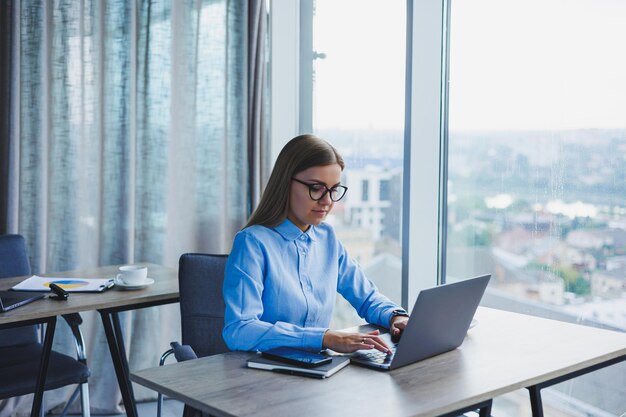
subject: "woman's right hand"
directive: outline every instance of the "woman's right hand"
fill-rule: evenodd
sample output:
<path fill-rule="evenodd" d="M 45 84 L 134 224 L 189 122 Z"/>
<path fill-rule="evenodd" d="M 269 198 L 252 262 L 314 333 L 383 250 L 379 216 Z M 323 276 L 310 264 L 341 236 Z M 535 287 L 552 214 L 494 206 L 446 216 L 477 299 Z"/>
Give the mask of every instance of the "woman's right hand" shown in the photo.
<path fill-rule="evenodd" d="M 390 349 L 379 336 L 380 332 L 377 330 L 367 333 L 351 333 L 328 330 L 324 335 L 323 340 L 323 348 L 327 348 L 340 353 L 350 353 L 359 350 L 376 349 L 382 352 L 389 353 Z"/>

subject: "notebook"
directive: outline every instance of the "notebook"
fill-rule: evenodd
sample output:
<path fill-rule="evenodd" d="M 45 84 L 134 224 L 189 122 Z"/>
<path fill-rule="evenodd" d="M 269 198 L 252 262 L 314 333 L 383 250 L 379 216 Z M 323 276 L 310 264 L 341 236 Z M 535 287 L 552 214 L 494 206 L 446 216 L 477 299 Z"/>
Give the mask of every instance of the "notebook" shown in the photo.
<path fill-rule="evenodd" d="M 39 293 L 27 293 L 11 291 L 0 291 L 0 312 L 8 311 L 23 305 L 42 298 L 46 295 L 45 294 Z"/>
<path fill-rule="evenodd" d="M 350 363 L 350 358 L 346 356 L 333 356 L 331 363 L 312 368 L 307 368 L 282 362 L 272 360 L 258 355 L 256 355 L 247 360 L 247 366 L 251 368 L 267 370 L 275 372 L 323 379 L 333 375 L 345 367 Z"/>
<path fill-rule="evenodd" d="M 382 334 L 381 338 L 392 348 L 392 354 L 388 355 L 376 350 L 360 350 L 351 356 L 351 362 L 358 364 L 384 370 L 391 370 L 455 349 L 461 345 L 470 326 L 474 315 L 490 279 L 489 274 L 420 291 L 416 300 L 407 325 L 399 341 L 395 344 L 389 334 Z"/>

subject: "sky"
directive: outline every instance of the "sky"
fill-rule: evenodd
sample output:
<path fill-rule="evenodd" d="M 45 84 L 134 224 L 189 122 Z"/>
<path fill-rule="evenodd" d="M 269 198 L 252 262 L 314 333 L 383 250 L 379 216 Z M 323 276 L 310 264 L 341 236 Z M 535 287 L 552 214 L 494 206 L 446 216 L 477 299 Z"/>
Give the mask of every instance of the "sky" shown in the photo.
<path fill-rule="evenodd" d="M 316 80 L 314 98 L 314 125 L 319 129 L 335 128 L 350 129 L 404 129 L 404 97 L 406 17 L 406 1 L 402 0 L 316 0 L 316 13 L 314 19 L 314 49 L 327 55 L 326 59 L 315 61 Z"/>
<path fill-rule="evenodd" d="M 451 130 L 520 130 L 598 128 L 626 128 L 626 55 L 623 51 L 626 38 L 626 0 L 451 0 L 449 123 Z M 384 2 L 369 0 L 316 0 L 314 43 L 316 51 L 328 54 L 325 60 L 316 60 L 315 125 L 319 128 L 365 129 L 403 129 L 404 121 L 405 0 L 389 0 Z"/>

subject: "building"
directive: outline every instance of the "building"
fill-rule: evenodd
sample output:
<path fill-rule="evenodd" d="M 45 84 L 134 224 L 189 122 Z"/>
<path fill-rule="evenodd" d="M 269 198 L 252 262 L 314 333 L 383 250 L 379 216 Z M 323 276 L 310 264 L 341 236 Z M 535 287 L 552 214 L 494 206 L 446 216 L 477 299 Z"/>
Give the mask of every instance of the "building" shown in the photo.
<path fill-rule="evenodd" d="M 400 225 L 401 195 L 400 191 L 402 182 L 399 168 L 389 168 L 373 165 L 368 165 L 363 169 L 352 169 L 345 174 L 345 181 L 350 191 L 345 200 L 344 221 L 352 227 L 362 228 L 370 230 L 372 240 L 378 240 L 384 235 L 400 240 Z"/>

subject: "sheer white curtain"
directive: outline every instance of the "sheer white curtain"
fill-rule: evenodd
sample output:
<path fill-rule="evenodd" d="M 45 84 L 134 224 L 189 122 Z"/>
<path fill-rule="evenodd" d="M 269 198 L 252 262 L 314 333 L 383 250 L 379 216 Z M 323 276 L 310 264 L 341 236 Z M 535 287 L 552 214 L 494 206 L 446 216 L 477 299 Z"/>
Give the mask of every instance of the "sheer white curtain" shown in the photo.
<path fill-rule="evenodd" d="M 7 232 L 23 234 L 28 242 L 34 272 L 52 272 L 93 266 L 140 262 L 151 262 L 174 267 L 183 252 L 228 253 L 235 232 L 242 226 L 255 202 L 266 170 L 265 133 L 265 2 L 239 0 L 149 1 L 105 0 L 29 1 L 12 1 L 10 125 L 6 158 L 0 158 L 8 175 L 6 196 L 1 196 Z M 122 314 L 131 369 L 155 366 L 169 341 L 180 339 L 178 306 L 166 306 Z M 83 329 L 87 338 L 92 413 L 121 411 L 117 386 L 99 317 L 87 312 Z M 54 348 L 73 354 L 67 327 L 58 325 Z M 63 404 L 71 394 L 69 388 L 45 394 L 46 407 Z M 29 411 L 28 398 L 3 407 L 0 401 L 0 415 Z M 154 396 L 149 390 L 135 389 L 138 399 Z"/>

